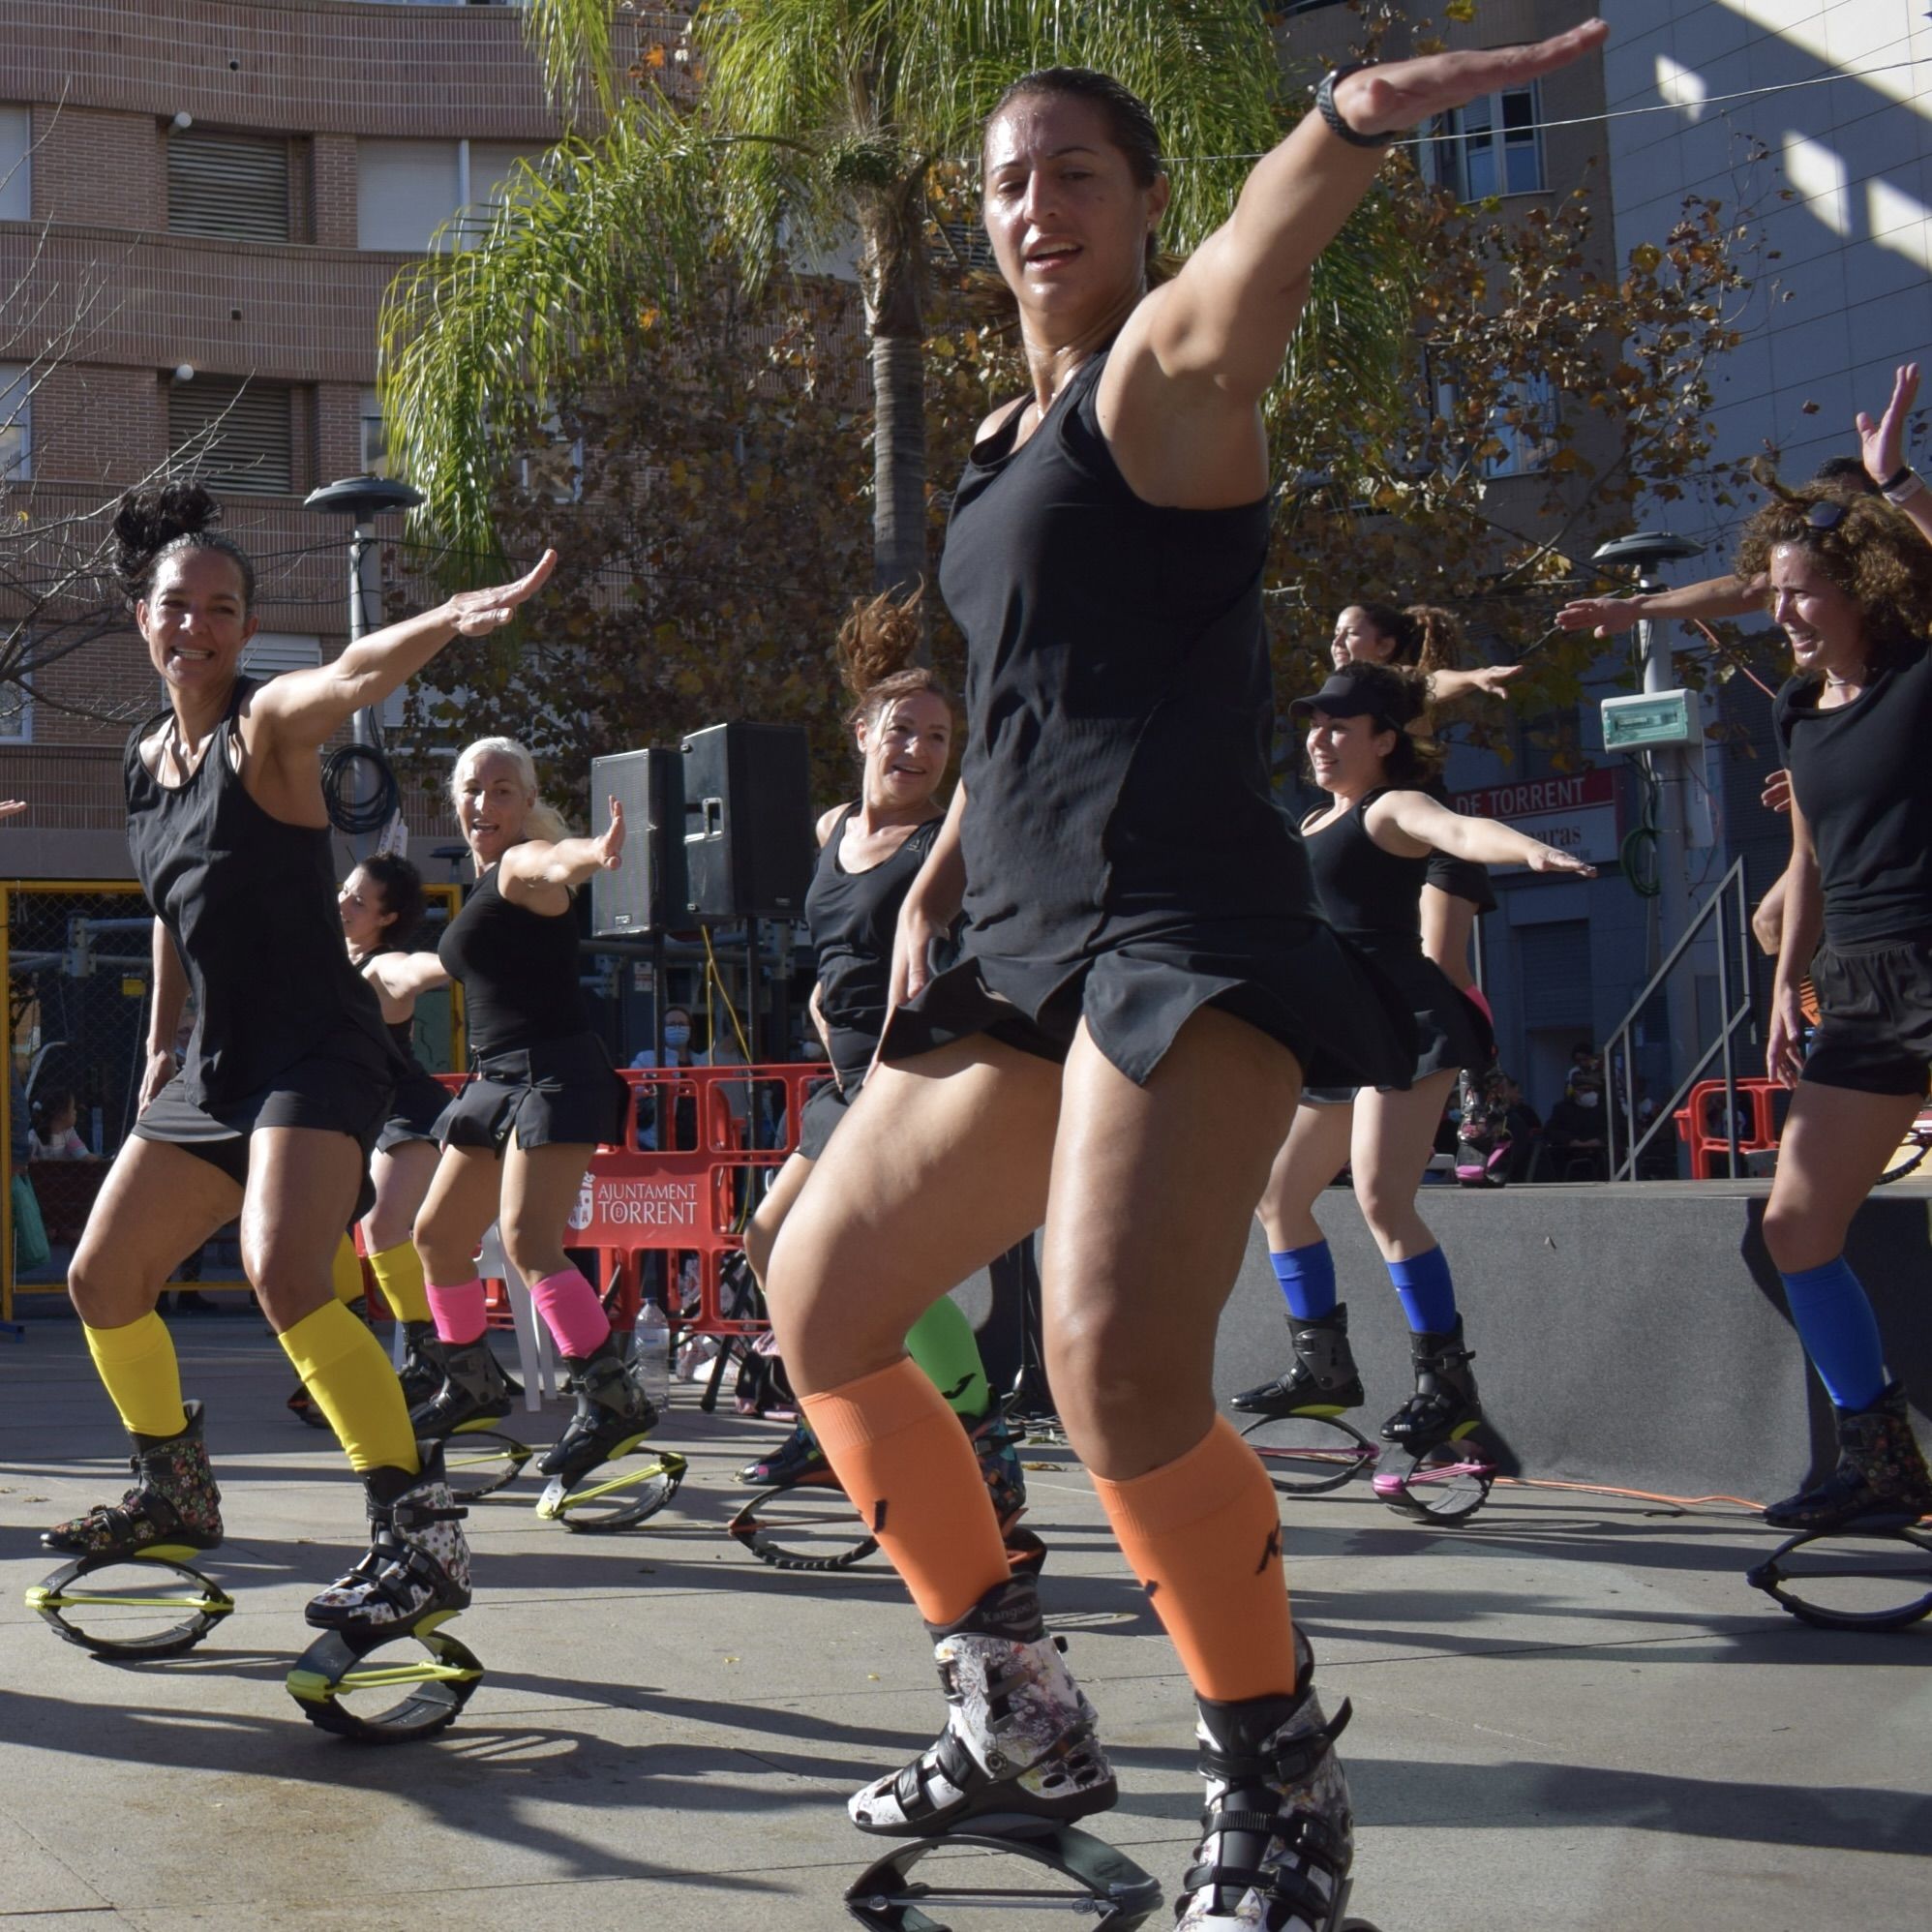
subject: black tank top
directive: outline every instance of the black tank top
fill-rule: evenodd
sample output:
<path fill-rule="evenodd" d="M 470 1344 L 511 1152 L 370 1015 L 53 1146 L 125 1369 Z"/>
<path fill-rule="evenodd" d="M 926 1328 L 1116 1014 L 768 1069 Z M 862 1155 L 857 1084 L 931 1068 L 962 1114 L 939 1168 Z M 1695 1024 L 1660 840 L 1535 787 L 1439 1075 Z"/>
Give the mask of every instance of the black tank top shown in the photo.
<path fill-rule="evenodd" d="M 239 710 L 257 682 L 239 679 L 227 712 L 193 773 L 180 786 L 164 786 L 141 760 L 140 740 L 170 713 L 156 713 L 131 734 L 124 755 L 129 848 L 147 901 L 172 937 L 189 978 L 196 1014 L 181 1075 L 186 1098 L 196 1105 L 217 1109 L 259 1093 L 299 1061 L 318 1055 L 365 1062 L 375 1081 L 392 1082 L 400 1070 L 375 993 L 347 959 L 336 906 L 336 875 L 330 831 L 278 820 L 250 796 L 231 755 Z"/>
<path fill-rule="evenodd" d="M 392 1022 L 384 1021 L 385 1028 L 401 1053 L 416 1071 L 424 1072 L 414 1052 L 414 1024 L 413 1012 L 410 1018 Z M 409 949 L 385 944 L 372 950 L 355 968 L 359 976 L 371 959 L 386 954 L 407 952 Z"/>
<path fill-rule="evenodd" d="M 1299 839 L 1276 810 L 1270 780 L 1274 708 L 1260 602 L 1271 503 L 1194 511 L 1149 504 L 1127 485 L 1099 427 L 1095 399 L 1107 352 L 1078 369 L 1032 437 L 1014 449 L 1014 417 L 974 449 L 953 503 L 941 568 L 942 593 L 968 640 L 967 718 L 963 748 L 966 951 L 983 958 L 1039 962 L 1076 960 L 1137 939 L 1173 936 L 1182 943 L 1211 921 L 1225 943 L 1264 948 L 1286 921 L 1308 918 L 1313 894 Z"/>
<path fill-rule="evenodd" d="M 918 825 L 890 858 L 861 873 L 847 872 L 839 860 L 840 843 L 857 806 L 845 808 L 821 851 L 805 902 L 805 916 L 816 953 L 821 1007 L 832 1036 L 832 1059 L 842 1078 L 865 1072 L 885 1024 L 891 954 L 899 910 L 942 826 L 940 817 Z"/>
<path fill-rule="evenodd" d="M 1327 826 L 1303 833 L 1320 906 L 1335 929 L 1374 952 L 1404 951 L 1421 957 L 1420 900 L 1430 865 L 1429 857 L 1409 859 L 1387 851 L 1376 843 L 1364 823 L 1367 809 L 1392 787 L 1376 788 Z"/>
<path fill-rule="evenodd" d="M 437 951 L 445 968 L 465 988 L 468 1032 L 472 1051 L 481 1059 L 578 1035 L 588 1030 L 579 984 L 578 925 L 571 912 L 547 917 L 504 899 L 498 888 L 495 865 L 470 890 L 460 911 L 441 935 Z"/>

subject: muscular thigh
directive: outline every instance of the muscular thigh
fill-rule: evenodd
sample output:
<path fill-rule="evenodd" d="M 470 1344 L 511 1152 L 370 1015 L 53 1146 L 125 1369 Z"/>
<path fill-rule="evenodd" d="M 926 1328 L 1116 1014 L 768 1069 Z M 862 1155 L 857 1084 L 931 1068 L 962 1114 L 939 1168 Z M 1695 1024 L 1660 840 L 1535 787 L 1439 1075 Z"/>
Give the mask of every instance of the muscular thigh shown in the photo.
<path fill-rule="evenodd" d="M 152 1310 L 169 1272 L 237 1214 L 242 1202 L 243 1189 L 216 1166 L 177 1145 L 131 1136 L 118 1154 L 93 1204 L 70 1272 L 70 1292 L 82 1320 L 95 1327 L 125 1326 Z"/>
<path fill-rule="evenodd" d="M 498 1214 L 502 1185 L 503 1160 L 488 1150 L 451 1145 L 443 1149 L 416 1221 L 417 1243 L 461 1259 L 472 1256 Z M 444 1285 L 452 1284 L 456 1277 L 436 1277 Z"/>
<path fill-rule="evenodd" d="M 1085 1460 L 1102 1475 L 1125 1479 L 1172 1460 L 1199 1439 L 1213 1419 L 1212 1366 L 1216 1327 L 1245 1253 L 1252 1215 L 1294 1114 L 1301 1070 L 1289 1051 L 1231 1015 L 1206 1008 L 1189 1020 L 1144 1088 L 1108 1064 L 1082 1028 L 1068 1062 L 1060 1129 L 1055 1144 L 1042 1267 L 1049 1365 L 1056 1404 Z"/>
<path fill-rule="evenodd" d="M 907 1328 L 938 1296 L 1038 1227 L 1043 1215 L 1062 1069 L 981 1035 L 905 1062 L 883 1066 L 872 1073 L 786 1219 L 770 1265 L 770 1300 L 789 1374 L 801 1392 L 816 1392 L 887 1366 L 900 1356 Z"/>

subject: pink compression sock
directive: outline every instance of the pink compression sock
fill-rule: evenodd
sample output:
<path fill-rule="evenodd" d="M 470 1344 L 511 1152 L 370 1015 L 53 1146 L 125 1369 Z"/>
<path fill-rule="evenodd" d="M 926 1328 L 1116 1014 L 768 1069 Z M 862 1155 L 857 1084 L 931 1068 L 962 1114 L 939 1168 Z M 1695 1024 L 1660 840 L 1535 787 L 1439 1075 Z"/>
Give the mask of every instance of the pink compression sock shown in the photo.
<path fill-rule="evenodd" d="M 1481 1011 L 1494 1028 L 1494 1012 L 1490 1002 L 1482 989 L 1473 984 L 1464 989 L 1464 996 Z"/>
<path fill-rule="evenodd" d="M 569 1268 L 530 1283 L 531 1296 L 564 1357 L 580 1361 L 591 1355 L 608 1338 L 612 1329 L 593 1287 L 578 1270 Z"/>
<path fill-rule="evenodd" d="M 487 1326 L 487 1293 L 481 1278 L 472 1278 L 466 1282 L 450 1285 L 426 1284 L 426 1291 L 439 1339 L 445 1343 L 460 1345 L 475 1343 L 483 1337 Z"/>

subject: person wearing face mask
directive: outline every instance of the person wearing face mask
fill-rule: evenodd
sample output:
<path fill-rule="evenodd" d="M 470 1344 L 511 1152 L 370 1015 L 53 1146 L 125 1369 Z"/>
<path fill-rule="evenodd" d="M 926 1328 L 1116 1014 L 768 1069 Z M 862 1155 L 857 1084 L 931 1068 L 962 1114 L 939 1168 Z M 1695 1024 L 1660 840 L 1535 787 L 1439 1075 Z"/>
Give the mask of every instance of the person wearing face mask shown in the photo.
<path fill-rule="evenodd" d="M 369 1553 L 307 1607 L 311 1624 L 377 1638 L 470 1601 L 468 1555 L 436 1445 L 419 1443 L 396 1376 L 375 1338 L 331 1292 L 330 1258 L 367 1189 L 368 1158 L 389 1113 L 401 1064 L 375 993 L 347 960 L 339 922 L 319 750 L 360 709 L 379 704 L 455 638 L 497 633 L 556 567 L 551 552 L 518 584 L 466 593 L 352 643 L 333 662 L 259 681 L 241 675 L 241 657 L 257 627 L 255 568 L 240 546 L 212 528 L 220 507 L 200 486 L 173 484 L 125 498 L 114 522 L 118 570 L 168 706 L 130 735 L 125 755 L 131 855 L 155 916 L 149 1049 L 137 1119 L 103 1186 L 69 1271 L 69 1288 L 101 1376 L 134 1440 L 136 1486 L 121 1498 L 45 1532 L 43 1543 L 75 1556 L 132 1555 L 156 1545 L 212 1550 L 224 1533 L 199 1404 L 184 1404 L 174 1348 L 154 1306 L 172 1266 L 239 1216 L 244 1269 L 266 1316 L 364 1483 L 371 1529 Z M 191 993 L 196 1015 L 182 1066 L 175 1068 L 174 1037 Z"/>
<path fill-rule="evenodd" d="M 1925 783 L 1924 747 L 1932 731 L 1932 496 L 1901 457 L 1899 409 L 1858 418 L 1867 468 L 1885 497 L 1846 498 L 1812 486 L 1778 493 L 1749 523 L 1735 564 L 1739 579 L 1766 578 L 1771 615 L 1788 636 L 1796 669 L 1776 699 L 1774 725 L 1792 786 L 1792 844 L 1767 1052 L 1770 1075 L 1794 1091 L 1763 1229 L 1801 1343 L 1833 1405 L 1840 1455 L 1830 1475 L 1766 1509 L 1767 1523 L 1796 1531 L 1832 1530 L 1866 1515 L 1932 1513 L 1932 1480 L 1915 1437 L 1903 1387 L 1889 1375 L 1874 1311 L 1842 1251 L 1852 1218 L 1923 1105 L 1932 1066 L 1932 789 Z M 1817 994 L 1819 1019 L 1808 1054 L 1800 987 L 1808 970 Z M 1917 371 L 1900 369 L 1893 405 Z"/>
<path fill-rule="evenodd" d="M 1332 802 L 1304 823 L 1303 834 L 1321 906 L 1332 923 L 1400 988 L 1415 1014 L 1418 1054 L 1407 1081 L 1385 1089 L 1307 1089 L 1257 1207 L 1284 1296 L 1294 1361 L 1283 1377 L 1236 1395 L 1233 1405 L 1249 1413 L 1278 1417 L 1344 1411 L 1367 1400 L 1347 1342 L 1347 1307 L 1337 1299 L 1335 1263 L 1313 1208 L 1344 1164 L 1408 1321 L 1417 1389 L 1382 1428 L 1383 1438 L 1418 1455 L 1472 1428 L 1481 1413 L 1447 1258 L 1415 1206 L 1437 1125 L 1459 1069 L 1492 1054 L 1488 1018 L 1422 951 L 1421 905 L 1432 855 L 1444 851 L 1471 863 L 1524 863 L 1537 872 L 1593 876 L 1593 868 L 1497 821 L 1459 814 L 1428 796 L 1429 766 L 1409 729 L 1424 694 L 1419 680 L 1389 667 L 1354 663 L 1291 709 L 1306 722 L 1313 778 Z"/>
<path fill-rule="evenodd" d="M 822 815 L 816 830 L 821 854 L 804 906 L 818 969 L 808 1006 L 833 1072 L 802 1111 L 798 1148 L 778 1172 L 746 1231 L 745 1255 L 762 1288 L 783 1225 L 866 1080 L 886 1019 L 889 976 L 899 910 L 945 823 L 935 801 L 949 766 L 953 730 L 951 698 L 934 672 L 914 662 L 922 641 L 918 592 L 901 603 L 888 594 L 857 603 L 840 631 L 837 651 L 842 679 L 854 702 L 845 721 L 862 764 L 860 798 Z M 976 1335 L 964 1313 L 950 1296 L 941 1297 L 911 1326 L 905 1348 L 973 1435 L 1006 1534 L 1025 1508 L 1024 1481 L 1011 1436 L 997 1415 Z M 781 1445 L 742 1468 L 740 1480 L 764 1486 L 795 1483 L 826 1471 L 825 1456 L 803 1418 Z"/>
<path fill-rule="evenodd" d="M 468 745 L 455 762 L 451 797 L 479 877 L 438 945 L 440 975 L 463 984 L 474 1072 L 437 1122 L 440 1158 L 414 1230 L 446 1367 L 443 1385 L 413 1416 L 419 1429 L 441 1438 L 465 1423 L 508 1415 L 511 1390 L 486 1340 L 486 1292 L 474 1265 L 479 1245 L 493 1222 L 573 1376 L 577 1412 L 537 1466 L 566 1492 L 598 1464 L 628 1449 L 656 1424 L 656 1411 L 632 1382 L 597 1292 L 563 1252 L 569 1218 L 594 1149 L 621 1137 L 628 1097 L 583 1008 L 572 893 L 597 871 L 619 866 L 626 831 L 620 802 L 612 799 L 610 828 L 599 837 L 572 837 L 560 814 L 541 800 L 529 753 L 514 740 L 493 737 Z"/>
<path fill-rule="evenodd" d="M 1562 1097 L 1552 1106 L 1545 1128 L 1545 1138 L 1552 1157 L 1554 1176 L 1558 1179 L 1607 1180 L 1608 1176 L 1607 1137 L 1602 1074 L 1592 1070 L 1575 1070 Z"/>

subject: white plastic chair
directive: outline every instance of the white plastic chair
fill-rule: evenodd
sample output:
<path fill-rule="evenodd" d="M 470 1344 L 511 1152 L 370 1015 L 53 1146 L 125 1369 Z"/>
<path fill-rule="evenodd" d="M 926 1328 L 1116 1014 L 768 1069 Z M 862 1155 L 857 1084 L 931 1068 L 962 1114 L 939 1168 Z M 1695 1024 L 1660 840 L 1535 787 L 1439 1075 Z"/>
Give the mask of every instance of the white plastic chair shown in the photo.
<path fill-rule="evenodd" d="M 544 1399 L 557 1393 L 551 1335 L 546 1324 L 537 1316 L 529 1290 L 506 1254 L 498 1225 L 493 1223 L 482 1242 L 477 1264 L 479 1274 L 487 1279 L 501 1279 L 506 1286 L 518 1344 L 520 1375 L 524 1388 L 527 1411 L 538 1410 Z"/>

